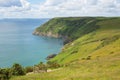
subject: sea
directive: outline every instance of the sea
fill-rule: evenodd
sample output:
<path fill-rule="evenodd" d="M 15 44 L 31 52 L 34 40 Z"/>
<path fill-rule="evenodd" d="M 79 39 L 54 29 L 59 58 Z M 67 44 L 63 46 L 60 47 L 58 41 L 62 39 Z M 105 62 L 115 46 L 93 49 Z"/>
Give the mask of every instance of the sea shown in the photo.
<path fill-rule="evenodd" d="M 0 68 L 2 68 L 11 67 L 14 63 L 18 63 L 25 67 L 28 66 L 33 66 L 39 63 L 40 62 L 47 62 L 46 57 L 51 54 L 57 54 L 61 51 L 63 44 L 63 40 L 61 39 L 54 38 L 50 37 L 38 36 L 33 35 L 32 33 L 35 29 L 49 20 L 50 19 L 0 19 Z"/>

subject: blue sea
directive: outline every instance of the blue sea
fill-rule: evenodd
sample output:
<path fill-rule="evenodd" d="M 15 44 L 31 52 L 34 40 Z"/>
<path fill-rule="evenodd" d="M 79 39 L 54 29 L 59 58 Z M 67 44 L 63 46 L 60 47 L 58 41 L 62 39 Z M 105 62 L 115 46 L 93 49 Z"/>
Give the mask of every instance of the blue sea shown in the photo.
<path fill-rule="evenodd" d="M 36 64 L 37 64 L 42 61 L 42 62 L 46 62 L 46 57 L 51 54 L 56 54 L 60 52 L 63 45 L 63 43 L 62 39 L 51 38 L 49 37 L 38 36 L 32 35 L 32 33 L 35 29 L 36 28 L 44 23 L 50 19 L 0 19 L 0 67 L 11 67 L 14 63 L 18 63 L 24 66 L 32 66 Z"/>

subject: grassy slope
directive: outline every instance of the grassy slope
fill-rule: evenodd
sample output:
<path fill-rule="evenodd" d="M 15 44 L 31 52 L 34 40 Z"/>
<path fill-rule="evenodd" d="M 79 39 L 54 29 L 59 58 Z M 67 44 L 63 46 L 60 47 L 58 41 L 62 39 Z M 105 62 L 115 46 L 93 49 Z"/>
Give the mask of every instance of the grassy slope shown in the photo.
<path fill-rule="evenodd" d="M 65 45 L 63 49 L 60 54 L 51 60 L 51 61 L 55 61 L 61 64 L 69 65 L 65 67 L 64 67 L 60 70 L 52 72 L 39 74 L 34 74 L 26 76 L 12 78 L 12 80 L 120 80 L 120 58 L 120 18 L 95 18 L 98 20 L 97 23 L 94 24 L 100 27 L 93 31 L 91 31 L 88 33 L 86 33 L 72 42 Z M 90 60 L 87 60 L 87 57 L 88 59 L 90 55 Z M 89 23 L 91 22 L 90 20 Z M 89 30 L 88 28 L 87 30 Z"/>
<path fill-rule="evenodd" d="M 77 61 L 73 63 L 67 67 L 64 67 L 61 69 L 60 70 L 47 73 L 32 74 L 30 75 L 18 77 L 14 77 L 10 80 L 120 80 L 120 68 L 119 70 L 120 66 L 120 57 L 117 53 L 116 55 L 112 55 L 107 57 L 93 60 L 89 60 L 85 61 L 86 60 L 81 61 Z"/>
<path fill-rule="evenodd" d="M 96 23 L 99 19 L 94 18 L 90 17 L 86 18 L 84 17 L 79 17 L 81 18 L 77 17 L 76 17 L 74 18 L 54 18 L 49 21 L 45 24 L 40 27 L 39 27 L 35 30 L 38 32 L 40 32 L 48 34 L 48 32 L 52 32 L 52 34 L 58 34 L 64 37 L 65 37 L 70 41 L 72 41 L 80 37 L 80 36 L 84 36 L 83 35 L 91 32 L 97 29 L 98 28 L 100 27 L 96 25 Z"/>
<path fill-rule="evenodd" d="M 107 55 L 109 55 L 111 53 L 115 53 L 120 50 L 120 46 L 119 44 L 113 45 L 115 44 L 114 42 L 120 38 L 120 19 L 107 19 L 109 20 L 104 20 L 97 23 L 100 27 L 100 28 L 95 31 L 85 35 L 79 38 L 73 42 L 69 43 L 70 44 L 65 45 L 62 51 L 58 56 L 53 59 L 52 60 L 52 61 L 56 61 L 62 64 L 66 63 L 70 63 L 69 62 L 74 60 L 88 58 L 86 57 L 91 56 L 91 58 L 95 58 L 100 57 Z"/>

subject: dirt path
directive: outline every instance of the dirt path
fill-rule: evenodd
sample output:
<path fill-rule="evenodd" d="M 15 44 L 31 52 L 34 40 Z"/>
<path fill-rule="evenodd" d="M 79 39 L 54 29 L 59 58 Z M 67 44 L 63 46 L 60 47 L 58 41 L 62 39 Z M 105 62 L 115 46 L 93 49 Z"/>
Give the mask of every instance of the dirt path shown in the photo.
<path fill-rule="evenodd" d="M 62 69 L 60 68 L 56 69 L 48 69 L 47 72 L 51 72 L 56 71 Z M 25 75 L 37 74 L 36 73 L 32 72 L 31 72 L 30 72 Z"/>

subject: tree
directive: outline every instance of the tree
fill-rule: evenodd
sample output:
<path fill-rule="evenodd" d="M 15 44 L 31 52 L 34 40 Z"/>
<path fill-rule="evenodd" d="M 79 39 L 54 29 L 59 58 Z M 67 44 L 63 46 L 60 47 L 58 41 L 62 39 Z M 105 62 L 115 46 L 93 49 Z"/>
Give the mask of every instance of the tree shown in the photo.
<path fill-rule="evenodd" d="M 11 74 L 14 75 L 18 76 L 21 75 L 25 75 L 25 72 L 23 67 L 19 64 L 15 63 L 15 65 L 14 63 L 11 69 Z"/>

